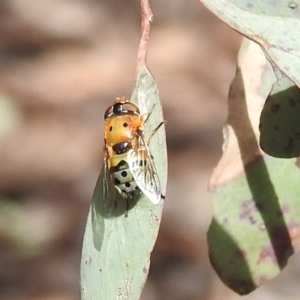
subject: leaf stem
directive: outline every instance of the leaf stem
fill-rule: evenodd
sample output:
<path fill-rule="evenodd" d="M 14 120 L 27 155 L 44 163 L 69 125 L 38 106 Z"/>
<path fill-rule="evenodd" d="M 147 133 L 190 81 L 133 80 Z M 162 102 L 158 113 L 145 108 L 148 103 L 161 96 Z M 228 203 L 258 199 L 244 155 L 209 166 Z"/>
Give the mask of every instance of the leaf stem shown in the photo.
<path fill-rule="evenodd" d="M 142 63 L 145 64 L 146 62 L 148 46 L 149 35 L 150 31 L 150 23 L 153 19 L 153 15 L 148 0 L 140 0 L 141 8 L 141 38 L 139 47 L 138 52 L 137 61 L 138 65 Z"/>

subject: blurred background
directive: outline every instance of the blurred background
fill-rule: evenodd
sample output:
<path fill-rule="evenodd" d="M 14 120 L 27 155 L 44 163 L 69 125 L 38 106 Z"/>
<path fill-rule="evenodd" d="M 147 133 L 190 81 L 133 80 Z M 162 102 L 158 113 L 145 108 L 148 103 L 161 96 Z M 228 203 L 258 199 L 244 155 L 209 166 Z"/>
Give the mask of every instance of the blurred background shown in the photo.
<path fill-rule="evenodd" d="M 139 1 L 103 0 L 0 0 L 0 300 L 79 300 L 79 270 L 82 240 L 89 205 L 103 159 L 103 112 L 118 95 L 130 97 L 134 84 L 137 52 L 140 35 L 140 20 Z M 212 213 L 212 206 L 207 187 L 210 176 L 221 155 L 222 127 L 226 119 L 228 89 L 235 72 L 236 57 L 241 37 L 211 14 L 198 1 L 152 0 L 151 4 L 154 15 L 150 38 L 148 65 L 157 81 L 165 116 L 169 159 L 169 177 L 167 195 L 161 229 L 153 255 L 149 277 L 142 295 L 141 300 L 211 300 L 226 299 L 233 300 L 241 298 L 223 285 L 209 264 L 206 241 L 206 236 Z M 300 274 L 299 259 L 293 257 L 293 262 L 277 280 L 242 299 L 298 299 L 300 293 L 298 282 Z"/>

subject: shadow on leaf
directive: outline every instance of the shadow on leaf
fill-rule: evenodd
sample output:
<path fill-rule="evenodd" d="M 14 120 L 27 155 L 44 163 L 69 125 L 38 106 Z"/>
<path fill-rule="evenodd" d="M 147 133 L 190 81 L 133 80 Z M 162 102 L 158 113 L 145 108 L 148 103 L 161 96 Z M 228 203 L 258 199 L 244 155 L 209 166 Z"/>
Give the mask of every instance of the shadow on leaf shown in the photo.
<path fill-rule="evenodd" d="M 93 238 L 95 248 L 100 251 L 105 231 L 105 224 L 104 219 L 119 217 L 121 216 L 126 217 L 129 210 L 131 210 L 137 203 L 140 197 L 136 197 L 132 199 L 124 199 L 118 192 L 112 183 L 105 181 L 103 167 L 98 178 L 96 186 L 92 200 L 91 209 L 92 218 Z M 107 188 L 107 190 L 104 189 Z"/>
<path fill-rule="evenodd" d="M 260 130 L 261 134 L 260 139 L 260 146 L 265 152 L 272 156 L 280 158 L 289 158 L 298 157 L 300 154 L 300 125 L 299 121 L 300 111 L 300 91 L 297 86 L 293 86 L 282 91 L 268 96 L 261 114 L 260 123 Z"/>
<path fill-rule="evenodd" d="M 239 244 L 236 236 L 235 242 L 230 235 L 230 229 L 227 230 L 226 224 L 219 224 L 215 219 L 211 224 L 208 235 L 210 251 L 210 258 L 215 269 L 224 283 L 240 294 L 248 294 L 257 287 L 271 279 L 267 274 L 266 270 L 257 263 L 258 259 L 263 259 L 267 256 L 279 269 L 283 269 L 287 263 L 288 258 L 294 253 L 289 233 L 280 205 L 278 197 L 276 193 L 268 171 L 265 159 L 258 145 L 257 138 L 251 124 L 247 107 L 243 78 L 239 69 L 231 86 L 229 97 L 229 106 L 228 125 L 232 127 L 236 136 L 240 153 L 244 168 L 244 175 L 251 194 L 251 198 L 247 200 L 247 207 L 243 207 L 244 202 L 240 202 L 241 206 L 240 209 L 249 214 L 248 207 L 255 207 L 255 213 L 259 213 L 262 219 L 263 224 L 260 225 L 267 234 L 269 238 L 259 251 L 259 256 L 253 260 L 249 259 L 251 249 L 243 249 Z M 259 229 L 253 218 L 249 228 L 251 234 L 257 230 L 257 234 L 259 237 Z M 268 247 L 268 253 L 265 254 L 263 247 Z M 243 237 L 238 237 L 238 239 L 243 239 Z"/>
<path fill-rule="evenodd" d="M 233 239 L 219 223 L 214 219 L 213 219 L 209 229 L 208 240 L 210 247 L 210 252 L 209 257 L 212 265 L 222 281 L 229 287 L 240 294 L 244 295 L 249 293 L 255 289 L 256 287 L 254 282 L 248 265 L 245 259 L 245 254 L 241 248 L 237 245 Z"/>
<path fill-rule="evenodd" d="M 229 123 L 232 127 L 236 135 L 241 155 L 244 165 L 244 169 L 248 184 L 252 194 L 253 200 L 257 209 L 260 213 L 264 222 L 265 227 L 268 232 L 278 266 L 282 269 L 286 265 L 288 257 L 293 253 L 293 250 L 287 226 L 282 214 L 278 214 L 281 210 L 278 197 L 276 193 L 268 172 L 266 164 L 262 155 L 255 155 L 256 153 L 260 153 L 260 149 L 249 118 L 244 91 L 242 91 L 241 97 L 236 97 L 230 93 L 229 98 Z M 241 72 L 239 72 L 240 76 L 236 76 L 235 83 L 242 90 L 244 86 Z M 243 158 L 249 156 L 249 148 L 252 151 L 254 159 L 252 162 L 247 161 Z M 239 122 L 235 122 L 237 118 L 231 118 L 231 113 L 233 110 L 239 117 Z M 242 119 L 243 125 L 242 127 L 240 123 Z M 280 236 L 276 235 L 280 230 Z M 247 140 L 244 139 L 245 135 L 247 136 Z"/>

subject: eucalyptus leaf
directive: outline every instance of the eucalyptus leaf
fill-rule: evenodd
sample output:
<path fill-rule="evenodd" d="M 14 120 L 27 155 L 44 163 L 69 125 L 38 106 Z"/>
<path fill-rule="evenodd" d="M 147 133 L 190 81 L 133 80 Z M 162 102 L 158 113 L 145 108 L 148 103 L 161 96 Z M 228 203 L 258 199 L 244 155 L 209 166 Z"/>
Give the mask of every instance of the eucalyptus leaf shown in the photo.
<path fill-rule="evenodd" d="M 270 155 L 281 158 L 289 158 L 298 157 L 300 154 L 300 124 L 299 120 L 300 112 L 300 89 L 284 74 L 276 66 L 272 66 L 277 78 L 277 82 L 273 86 L 271 92 L 266 101 L 261 114 L 260 123 L 260 145 L 263 150 Z"/>
<path fill-rule="evenodd" d="M 264 104 L 276 80 L 271 65 L 266 59 L 262 49 L 255 43 L 245 39 L 240 51 L 236 75 L 231 85 L 229 96 L 228 118 L 224 131 L 225 138 L 223 155 L 211 178 L 210 189 L 213 196 L 214 216 L 208 232 L 208 239 L 210 259 L 213 266 L 223 282 L 239 294 L 247 294 L 278 276 L 287 263 L 289 257 L 300 249 L 299 239 L 300 235 L 300 207 L 299 203 L 300 189 L 300 172 L 295 163 L 295 159 L 284 160 L 268 156 L 259 146 L 259 119 Z"/>
<path fill-rule="evenodd" d="M 261 45 L 270 60 L 293 82 L 300 87 L 300 20 L 300 2 L 297 0 L 264 1 L 260 0 L 200 0 L 203 4 L 226 23 L 245 36 Z"/>
<path fill-rule="evenodd" d="M 149 271 L 150 257 L 158 234 L 164 199 L 158 205 L 154 205 L 143 195 L 138 199 L 134 199 L 127 208 L 126 201 L 121 197 L 113 186 L 109 186 L 113 201 L 109 199 L 103 199 L 103 170 L 97 182 L 88 217 L 84 238 L 81 266 L 81 300 L 115 299 L 139 299 L 141 292 Z M 145 65 L 141 63 L 138 68 L 135 88 L 131 100 L 139 106 L 142 114 L 146 114 L 153 107 L 155 108 L 145 126 L 146 135 L 163 120 L 162 112 L 157 89 L 154 79 Z M 151 138 L 150 148 L 160 180 L 163 194 L 166 192 L 167 160 L 164 126 Z"/>
<path fill-rule="evenodd" d="M 260 145 L 265 152 L 275 157 L 288 158 L 300 156 L 300 127 L 298 119 L 299 114 L 300 82 L 300 1 L 296 0 L 292 1 L 288 0 L 274 1 L 248 0 L 201 0 L 208 8 L 225 22 L 243 35 L 256 42 L 262 47 L 267 58 L 271 63 L 277 78 L 277 82 L 273 86 L 262 113 L 261 122 L 261 132 Z"/>

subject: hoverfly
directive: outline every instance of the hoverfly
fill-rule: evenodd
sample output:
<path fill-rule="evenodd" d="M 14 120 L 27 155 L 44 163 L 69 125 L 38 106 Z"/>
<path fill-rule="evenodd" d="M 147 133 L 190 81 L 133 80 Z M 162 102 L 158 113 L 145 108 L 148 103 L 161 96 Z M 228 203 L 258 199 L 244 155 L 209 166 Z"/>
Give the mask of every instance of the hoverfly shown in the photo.
<path fill-rule="evenodd" d="M 152 137 L 165 122 L 161 122 L 157 127 L 153 129 L 148 138 L 146 139 L 144 133 L 144 126 L 152 112 L 153 108 L 146 116 L 141 115 L 139 108 L 124 97 L 116 99 L 115 103 L 106 110 L 104 116 L 105 123 L 104 130 L 104 179 L 106 183 L 112 183 L 123 198 L 127 199 L 138 197 L 142 193 L 154 204 L 158 204 L 162 197 L 160 183 L 152 157 L 148 146 Z"/>

